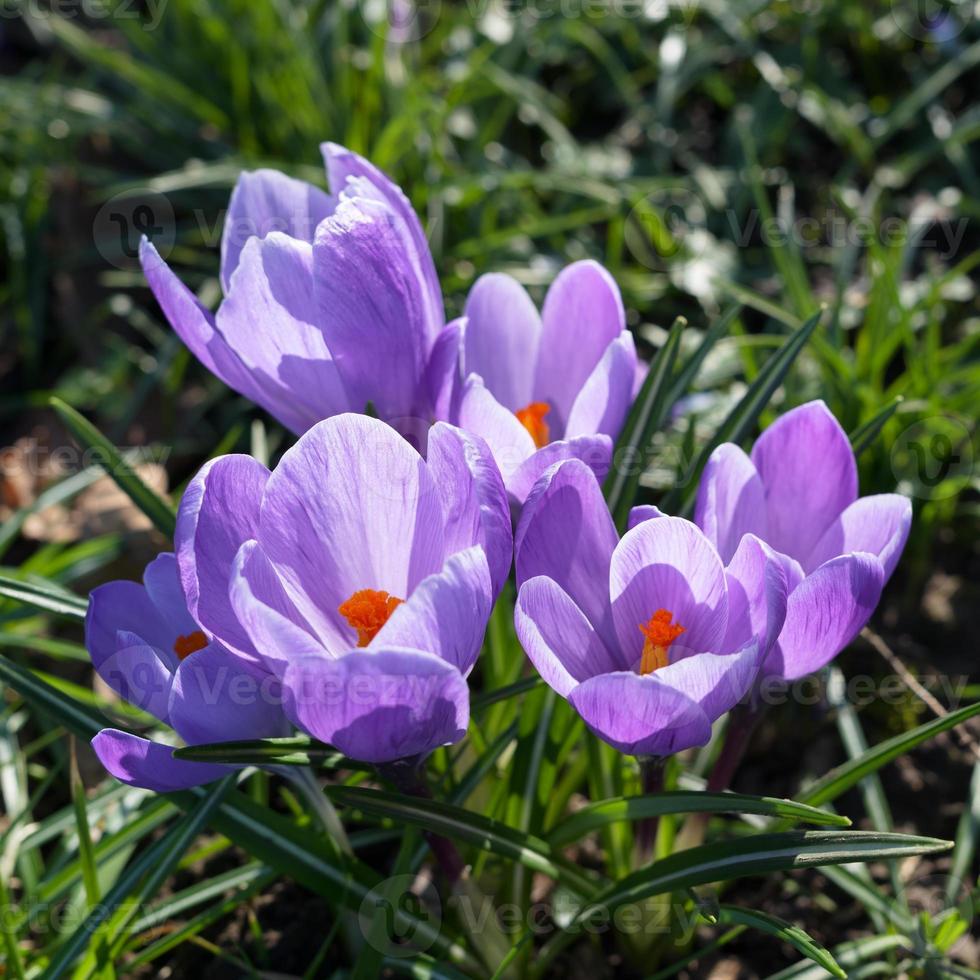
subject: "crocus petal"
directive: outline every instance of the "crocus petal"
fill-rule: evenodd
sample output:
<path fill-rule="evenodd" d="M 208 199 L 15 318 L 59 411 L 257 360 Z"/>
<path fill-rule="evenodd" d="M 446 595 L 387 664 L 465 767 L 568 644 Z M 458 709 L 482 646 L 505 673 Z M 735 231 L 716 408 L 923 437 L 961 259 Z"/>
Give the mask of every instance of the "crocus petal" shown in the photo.
<path fill-rule="evenodd" d="M 639 505 L 631 508 L 628 518 L 627 530 L 631 529 L 644 521 L 666 516 L 660 509 L 653 505 Z"/>
<path fill-rule="evenodd" d="M 702 708 L 680 691 L 658 680 L 655 673 L 644 676 L 631 672 L 618 672 L 594 677 L 573 688 L 569 695 L 569 701 L 582 717 L 591 731 L 622 752 L 642 756 L 667 756 L 684 749 L 705 744 L 711 736 L 711 723 Z"/>
<path fill-rule="evenodd" d="M 735 554 L 725 570 L 729 600 L 729 614 L 726 638 L 720 651 L 727 653 L 754 639 L 759 642 L 762 658 L 766 656 L 779 635 L 785 619 L 787 599 L 790 592 L 787 569 L 781 557 L 754 535 L 748 534 L 743 537 Z"/>
<path fill-rule="evenodd" d="M 447 556 L 476 543 L 485 550 L 493 584 L 494 597 L 498 596 L 510 571 L 513 549 L 513 535 L 509 502 L 501 476 L 488 446 L 483 438 L 441 422 L 432 427 L 428 435 L 427 465 L 436 486 L 440 489 L 444 520 L 444 545 Z"/>
<path fill-rule="evenodd" d="M 93 738 L 91 743 L 100 761 L 109 773 L 125 784 L 161 793 L 172 792 L 208 783 L 221 778 L 234 769 L 229 766 L 180 760 L 172 757 L 172 747 L 114 729 L 104 729 Z"/>
<path fill-rule="evenodd" d="M 576 398 L 608 347 L 625 330 L 625 314 L 619 290 L 611 275 L 598 263 L 588 260 L 573 263 L 561 271 L 550 287 L 544 301 L 542 313 L 543 326 L 534 387 L 536 399 L 552 403 L 557 429 L 563 431 Z"/>
<path fill-rule="evenodd" d="M 244 656 L 257 661 L 258 654 L 231 607 L 228 595 L 228 585 L 233 562 L 242 542 L 254 537 L 257 531 L 262 495 L 269 477 L 268 469 L 252 457 L 233 453 L 208 462 L 198 472 L 186 489 L 178 512 L 175 543 L 183 590 L 189 610 L 200 625 Z"/>
<path fill-rule="evenodd" d="M 612 639 L 608 587 L 610 562 L 618 541 L 618 536 L 600 487 L 590 469 L 579 460 L 566 460 L 549 469 L 536 485 L 525 503 L 515 537 L 517 583 L 520 587 L 530 579 L 541 576 L 551 579 L 566 593 L 594 627 L 607 639 Z"/>
<path fill-rule="evenodd" d="M 824 666 L 849 644 L 867 621 L 878 603 L 884 579 L 884 569 L 879 559 L 871 554 L 855 553 L 831 560 L 806 577 L 789 596 L 785 622 L 777 643 L 765 663 L 764 673 L 792 680 L 806 676 Z"/>
<path fill-rule="evenodd" d="M 312 245 L 307 241 L 300 241 L 277 232 L 263 239 L 252 238 L 243 249 L 226 298 L 216 314 L 216 327 L 252 374 L 263 380 L 263 386 L 274 385 L 290 390 L 296 415 L 302 416 L 300 433 L 322 419 L 359 406 L 351 406 L 318 321 L 319 314 L 314 294 Z"/>
<path fill-rule="evenodd" d="M 289 728 L 282 710 L 283 701 L 281 683 L 271 674 L 257 670 L 219 644 L 212 645 L 185 658 L 175 672 L 168 710 L 170 723 L 187 744 L 283 736 Z"/>
<path fill-rule="evenodd" d="M 610 594 L 615 631 L 625 656 L 631 663 L 640 657 L 644 642 L 641 628 L 660 608 L 669 611 L 686 632 L 675 643 L 693 653 L 719 650 L 724 638 L 728 616 L 727 589 L 723 566 L 713 546 L 695 525 L 681 518 L 664 517 L 642 523 L 626 533 L 613 553 L 610 565 Z"/>
<path fill-rule="evenodd" d="M 657 680 L 676 689 L 698 704 L 712 723 L 745 697 L 756 677 L 760 664 L 760 651 L 758 643 L 753 639 L 743 648 L 731 654 L 702 653 L 682 658 L 655 671 Z"/>
<path fill-rule="evenodd" d="M 437 337 L 432 349 L 426 372 L 426 386 L 434 417 L 439 420 L 450 421 L 457 418 L 463 379 L 459 369 L 459 352 L 462 340 L 463 319 L 459 318 L 448 323 Z"/>
<path fill-rule="evenodd" d="M 85 620 L 85 645 L 97 670 L 106 659 L 119 651 L 118 634 L 122 631 L 137 635 L 149 646 L 170 650 L 178 633 L 164 620 L 145 587 L 135 582 L 119 580 L 107 583 L 92 590 Z"/>
<path fill-rule="evenodd" d="M 171 672 L 164 664 L 158 651 L 143 642 L 134 634 L 121 631 L 118 637 L 119 650 L 96 665 L 97 673 L 120 697 L 166 723 L 168 719 L 168 702 L 173 679 Z"/>
<path fill-rule="evenodd" d="M 261 663 L 269 671 L 281 677 L 289 660 L 302 656 L 338 656 L 348 650 L 347 636 L 336 635 L 333 648 L 329 649 L 316 637 L 286 593 L 275 569 L 255 540 L 244 543 L 234 561 L 228 589 L 231 606 L 258 654 Z"/>
<path fill-rule="evenodd" d="M 418 217 L 406 195 L 387 175 L 361 156 L 339 145 L 327 142 L 321 146 L 331 189 L 336 193 L 351 193 L 350 184 L 358 184 L 357 193 L 364 194 L 364 184 L 370 185 L 372 196 L 385 203 L 398 218 L 406 243 L 411 242 L 411 254 L 421 287 L 420 291 L 426 312 L 428 340 L 431 344 L 437 331 L 441 329 L 445 319 L 440 285 L 426 236 Z"/>
<path fill-rule="evenodd" d="M 221 245 L 221 279 L 223 291 L 227 294 L 233 273 L 238 265 L 241 252 L 252 237 L 262 238 L 273 232 L 279 232 L 308 243 L 312 242 L 316 226 L 333 211 L 336 201 L 320 188 L 269 169 L 241 173 L 232 193 L 223 229 Z"/>
<path fill-rule="evenodd" d="M 513 413 L 533 402 L 533 381 L 541 330 L 541 320 L 538 312 L 523 286 L 510 276 L 502 273 L 489 273 L 479 278 L 468 293 L 465 309 L 466 324 L 463 339 L 462 355 L 463 375 L 478 374 L 499 403 Z"/>
<path fill-rule="evenodd" d="M 371 648 L 336 659 L 302 658 L 289 664 L 283 681 L 287 697 L 287 712 L 298 726 L 315 737 L 329 743 L 349 757 L 375 764 L 426 754 L 437 747 L 458 741 L 464 735 L 470 713 L 467 683 L 456 667 L 434 654 L 406 648 Z"/>
<path fill-rule="evenodd" d="M 857 496 L 857 474 L 855 458 L 846 434 L 822 401 L 814 401 L 786 413 L 764 431 L 753 448 L 752 459 L 766 490 L 767 528 L 763 536 L 773 548 L 804 562 L 826 529 Z"/>
<path fill-rule="evenodd" d="M 524 461 L 535 453 L 535 444 L 530 434 L 513 413 L 500 404 L 488 390 L 479 376 L 470 374 L 463 383 L 458 412 L 458 420 L 460 427 L 479 436 L 485 440 L 506 483 Z"/>
<path fill-rule="evenodd" d="M 896 494 L 882 494 L 861 498 L 849 505 L 824 533 L 805 563 L 806 570 L 813 570 L 833 558 L 846 553 L 865 552 L 877 555 L 883 565 L 886 582 L 891 575 L 907 541 L 912 519 L 912 505 L 906 497 Z"/>
<path fill-rule="evenodd" d="M 564 698 L 580 683 L 596 675 L 623 669 L 624 665 L 611 653 L 581 610 L 554 580 L 540 575 L 527 581 L 520 588 L 515 611 L 515 627 L 519 641 L 543 679 Z"/>
<path fill-rule="evenodd" d="M 717 548 L 724 562 L 730 562 L 744 534 L 751 533 L 764 539 L 767 534 L 765 492 L 762 482 L 751 460 L 739 447 L 731 443 L 725 443 L 716 448 L 711 454 L 700 479 L 695 508 L 694 521 Z"/>
<path fill-rule="evenodd" d="M 408 252 L 390 208 L 376 200 L 342 199 L 335 213 L 319 226 L 313 248 L 314 281 L 319 321 L 353 409 L 361 412 L 371 402 L 382 419 L 406 419 L 419 411 L 419 399 L 424 393 L 424 377 L 436 331 L 430 332 L 413 256 Z"/>
<path fill-rule="evenodd" d="M 623 331 L 606 349 L 598 364 L 586 380 L 572 405 L 564 431 L 564 438 L 602 433 L 614 439 L 618 437 L 632 402 L 632 386 L 637 358 L 633 339 L 630 333 Z"/>
<path fill-rule="evenodd" d="M 406 647 L 434 653 L 454 666 L 465 676 L 472 668 L 479 653 L 492 607 L 492 588 L 487 560 L 482 548 L 473 547 L 449 557 L 442 571 L 424 579 L 404 602 L 398 606 L 372 642 L 371 647 Z"/>
<path fill-rule="evenodd" d="M 217 329 L 213 315 L 201 305 L 195 296 L 179 279 L 161 258 L 151 244 L 144 237 L 140 247 L 140 260 L 148 283 L 167 319 L 180 338 L 203 365 L 231 388 L 262 407 L 293 431 L 302 432 L 309 424 L 308 415 L 296 408 L 295 393 L 271 375 L 260 375 L 249 368 Z"/>
<path fill-rule="evenodd" d="M 144 587 L 158 611 L 162 620 L 171 628 L 174 637 L 196 630 L 198 626 L 189 612 L 181 585 L 176 558 L 174 553 L 161 553 L 145 567 L 143 577 Z"/>
<path fill-rule="evenodd" d="M 438 490 L 423 459 L 385 423 L 368 417 L 346 414 L 318 423 L 285 453 L 266 485 L 257 538 L 299 611 L 327 645 L 345 636 L 351 646 L 355 634 L 337 608 L 355 592 L 364 589 L 383 590 L 399 598 L 407 598 L 421 579 L 442 569 L 444 553 L 442 504 Z"/>
<path fill-rule="evenodd" d="M 550 443 L 523 462 L 505 481 L 510 497 L 518 504 L 523 503 L 540 477 L 549 467 L 563 460 L 577 459 L 588 465 L 597 481 L 604 480 L 609 471 L 612 459 L 613 441 L 609 436 L 599 434 L 588 436 L 577 436 L 573 438 Z"/>

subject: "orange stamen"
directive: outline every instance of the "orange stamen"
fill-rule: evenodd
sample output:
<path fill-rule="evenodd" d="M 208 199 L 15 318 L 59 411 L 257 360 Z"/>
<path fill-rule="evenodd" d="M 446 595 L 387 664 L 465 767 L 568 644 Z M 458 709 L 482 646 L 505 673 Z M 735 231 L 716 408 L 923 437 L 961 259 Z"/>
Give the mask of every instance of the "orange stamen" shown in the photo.
<path fill-rule="evenodd" d="M 642 652 L 639 673 L 644 676 L 669 664 L 668 650 L 671 645 L 686 629 L 678 624 L 672 624 L 673 614 L 666 609 L 659 609 L 653 615 L 647 624 L 641 624 L 639 628 L 646 638 Z"/>
<path fill-rule="evenodd" d="M 404 601 L 385 592 L 369 589 L 363 589 L 357 591 L 337 609 L 358 633 L 358 647 L 365 647 L 370 643 L 385 624 L 392 612 Z"/>
<path fill-rule="evenodd" d="M 179 635 L 173 645 L 173 650 L 180 660 L 184 660 L 188 656 L 195 652 L 205 648 L 208 644 L 207 638 L 203 632 L 198 630 L 186 635 Z"/>
<path fill-rule="evenodd" d="M 542 448 L 550 443 L 550 428 L 543 418 L 550 412 L 550 406 L 544 402 L 533 402 L 523 408 L 516 411 L 515 415 L 531 436 L 536 448 Z"/>

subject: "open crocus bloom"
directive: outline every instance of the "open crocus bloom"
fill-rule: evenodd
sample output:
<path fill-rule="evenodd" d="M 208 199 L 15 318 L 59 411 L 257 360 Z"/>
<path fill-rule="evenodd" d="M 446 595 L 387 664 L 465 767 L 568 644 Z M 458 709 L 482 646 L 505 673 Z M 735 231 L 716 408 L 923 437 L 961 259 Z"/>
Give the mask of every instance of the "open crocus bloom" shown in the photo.
<path fill-rule="evenodd" d="M 146 567 L 143 582 L 114 581 L 93 590 L 86 619 L 86 644 L 97 672 L 111 689 L 171 727 L 189 744 L 268 737 L 285 734 L 289 727 L 276 692 L 278 682 L 267 670 L 244 661 L 202 629 L 189 612 L 182 591 L 174 554 L 162 554 Z M 125 783 L 161 792 L 183 789 L 220 778 L 234 767 L 173 759 L 171 746 L 108 728 L 93 738 L 94 749 L 108 771 Z"/>
<path fill-rule="evenodd" d="M 609 469 L 613 445 L 631 404 L 638 376 L 635 346 L 626 325 L 619 289 L 605 268 L 592 261 L 579 261 L 562 270 L 549 289 L 540 315 L 522 285 L 505 274 L 485 274 L 475 283 L 467 299 L 464 318 L 449 325 L 440 337 L 434 363 L 442 363 L 451 348 L 458 358 L 458 375 L 434 397 L 437 414 L 483 437 L 490 446 L 512 498 L 521 504 L 544 469 L 563 458 L 581 458 L 602 478 Z"/>
<path fill-rule="evenodd" d="M 744 535 L 757 535 L 782 555 L 790 586 L 785 625 L 763 668 L 765 675 L 793 680 L 823 667 L 852 640 L 869 619 L 906 543 L 911 523 L 911 503 L 899 494 L 883 494 L 857 499 L 857 465 L 847 435 L 822 401 L 814 401 L 786 413 L 761 434 L 749 456 L 732 443 L 719 446 L 710 457 L 699 487 L 695 520 L 727 561 L 739 547 Z"/>
<path fill-rule="evenodd" d="M 693 523 L 645 508 L 634 513 L 631 527 L 620 541 L 595 476 L 580 460 L 569 460 L 550 468 L 534 487 L 524 507 L 516 536 L 516 562 L 519 592 L 514 621 L 521 644 L 545 681 L 572 704 L 594 733 L 621 751 L 646 756 L 664 756 L 708 741 L 713 721 L 734 706 L 752 687 L 760 663 L 782 626 L 786 588 L 785 573 L 777 556 L 760 541 L 748 535 L 726 568 L 711 543 Z"/>
<path fill-rule="evenodd" d="M 171 325 L 197 358 L 226 384 L 260 405 L 298 435 L 322 419 L 347 411 L 363 412 L 370 402 L 376 414 L 405 431 L 432 418 L 428 395 L 430 353 L 445 321 L 441 294 L 433 262 L 420 222 L 403 192 L 372 164 L 342 147 L 326 143 L 322 149 L 333 194 L 269 169 L 242 174 L 231 197 L 221 246 L 221 282 L 226 297 L 215 315 L 204 309 L 145 239 L 140 249 L 146 278 Z"/>
<path fill-rule="evenodd" d="M 461 738 L 468 723 L 469 700 L 466 678 L 478 654 L 495 594 L 507 576 L 512 547 L 509 507 L 500 477 L 483 443 L 441 422 L 430 430 L 427 461 L 388 426 L 369 417 L 345 414 L 314 425 L 284 456 L 271 474 L 249 457 L 225 456 L 211 462 L 189 486 L 178 517 L 177 544 L 185 593 L 198 620 L 236 650 L 282 678 L 286 713 L 298 727 L 356 759 L 378 763 L 418 756 Z"/>

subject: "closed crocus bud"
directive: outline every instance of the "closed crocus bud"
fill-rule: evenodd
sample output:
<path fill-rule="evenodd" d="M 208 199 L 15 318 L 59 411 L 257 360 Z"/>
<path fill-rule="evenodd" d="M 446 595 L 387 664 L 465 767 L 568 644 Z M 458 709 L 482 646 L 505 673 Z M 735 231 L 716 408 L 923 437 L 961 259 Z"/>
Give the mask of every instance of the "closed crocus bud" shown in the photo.
<path fill-rule="evenodd" d="M 225 297 L 216 314 L 204 309 L 145 239 L 139 252 L 147 280 L 170 324 L 196 357 L 227 385 L 258 404 L 298 435 L 319 421 L 347 411 L 364 412 L 369 404 L 375 414 L 414 435 L 431 420 L 430 386 L 438 387 L 437 366 L 429 365 L 435 342 L 445 323 L 439 283 L 421 224 L 403 192 L 377 168 L 345 148 L 325 143 L 323 150 L 332 194 L 270 169 L 242 174 L 232 195 L 224 226 L 221 253 L 221 281 Z"/>
<path fill-rule="evenodd" d="M 694 519 L 726 561 L 735 553 L 746 535 L 753 535 L 778 552 L 790 585 L 785 623 L 762 669 L 766 676 L 794 680 L 821 668 L 847 646 L 869 619 L 902 552 L 909 533 L 912 512 L 909 500 L 895 493 L 858 498 L 857 464 L 847 435 L 822 401 L 814 401 L 788 412 L 763 432 L 749 456 L 732 443 L 720 446 L 712 453 L 701 479 Z"/>
<path fill-rule="evenodd" d="M 491 448 L 513 502 L 522 505 L 536 479 L 550 466 L 563 459 L 577 458 L 586 462 L 601 479 L 609 469 L 614 441 L 621 429 L 640 378 L 632 336 L 627 329 L 619 289 L 609 273 L 595 261 L 579 261 L 561 271 L 549 289 L 540 315 L 523 287 L 507 274 L 491 273 L 480 278 L 468 294 L 464 317 L 448 326 L 437 344 L 441 357 L 457 357 L 458 371 L 454 385 L 432 393 L 438 414 L 483 437 Z"/>
<path fill-rule="evenodd" d="M 654 509 L 638 509 L 620 541 L 595 475 L 582 461 L 568 460 L 551 467 L 536 484 L 525 505 L 516 536 L 516 563 L 519 591 L 514 624 L 523 647 L 546 682 L 571 703 L 594 733 L 621 751 L 643 756 L 665 756 L 709 741 L 712 723 L 749 693 L 761 664 L 782 625 L 787 581 L 780 561 L 761 541 L 748 536 L 726 567 L 707 537 L 691 522 L 661 515 Z"/>

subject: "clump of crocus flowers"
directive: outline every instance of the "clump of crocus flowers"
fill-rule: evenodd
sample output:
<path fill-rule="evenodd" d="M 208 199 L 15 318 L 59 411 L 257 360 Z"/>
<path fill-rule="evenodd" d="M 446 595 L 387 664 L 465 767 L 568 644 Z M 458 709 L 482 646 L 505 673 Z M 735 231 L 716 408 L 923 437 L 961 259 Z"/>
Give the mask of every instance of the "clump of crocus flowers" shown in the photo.
<path fill-rule="evenodd" d="M 595 261 L 576 262 L 556 274 L 539 312 L 519 282 L 494 272 L 475 282 L 460 318 L 447 324 L 435 266 L 421 224 L 403 192 L 375 166 L 331 143 L 324 147 L 330 193 L 269 170 L 243 175 L 233 193 L 221 248 L 222 303 L 212 315 L 144 241 L 142 259 L 148 282 L 176 332 L 206 367 L 299 436 L 271 471 L 247 455 L 212 459 L 191 481 L 180 504 L 174 552 L 149 564 L 142 584 L 115 581 L 93 592 L 85 634 L 95 667 L 111 687 L 192 744 L 305 732 L 357 760 L 383 766 L 417 760 L 465 735 L 469 718 L 469 682 L 492 611 L 516 559 L 516 631 L 527 656 L 546 683 L 573 706 L 593 733 L 625 753 L 658 758 L 708 742 L 714 722 L 752 694 L 766 677 L 798 678 L 829 663 L 867 622 L 906 542 L 912 514 L 907 500 L 893 494 L 858 499 L 855 458 L 843 430 L 821 401 L 792 410 L 763 432 L 749 457 L 734 444 L 718 447 L 703 473 L 693 522 L 637 506 L 623 535 L 616 531 L 600 486 L 642 376 L 618 287 Z M 93 743 L 106 768 L 123 781 L 165 792 L 219 778 L 229 767 L 174 759 L 170 744 L 107 729 Z"/>

